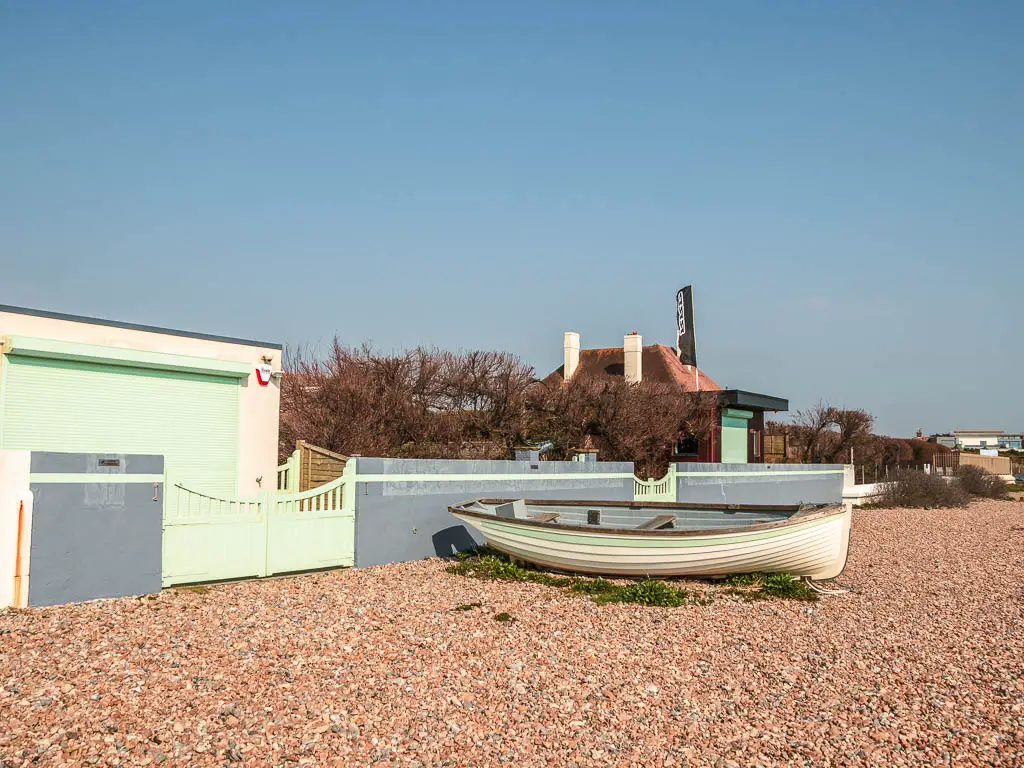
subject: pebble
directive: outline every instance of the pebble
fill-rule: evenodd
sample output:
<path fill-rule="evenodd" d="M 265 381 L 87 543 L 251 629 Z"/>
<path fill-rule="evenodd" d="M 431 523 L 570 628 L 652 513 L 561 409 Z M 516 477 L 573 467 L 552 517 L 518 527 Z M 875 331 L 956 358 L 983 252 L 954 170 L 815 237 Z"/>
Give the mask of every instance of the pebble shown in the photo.
<path fill-rule="evenodd" d="M 0 613 L 0 763 L 3 767 L 100 765 L 255 766 L 385 765 L 424 768 L 452 765 L 589 766 L 977 765 L 1024 766 L 1024 591 L 1021 503 L 978 501 L 965 510 L 856 510 L 849 563 L 839 582 L 854 591 L 807 604 L 784 601 L 745 603 L 717 594 L 721 585 L 697 580 L 686 585 L 713 598 L 709 605 L 667 609 L 595 604 L 584 597 L 532 584 L 476 581 L 448 574 L 440 560 L 212 586 L 204 593 L 170 589 L 150 600 L 122 599 Z M 489 617 L 504 612 L 516 617 L 515 623 L 496 623 Z M 479 611 L 454 611 L 454 607 L 481 602 Z"/>

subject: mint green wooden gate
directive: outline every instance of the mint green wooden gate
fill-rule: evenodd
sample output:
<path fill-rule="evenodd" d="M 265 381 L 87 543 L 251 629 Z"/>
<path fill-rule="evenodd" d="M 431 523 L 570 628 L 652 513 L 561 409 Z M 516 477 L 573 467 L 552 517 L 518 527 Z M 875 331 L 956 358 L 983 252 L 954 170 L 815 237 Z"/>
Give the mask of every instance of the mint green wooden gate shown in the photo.
<path fill-rule="evenodd" d="M 650 478 L 645 481 L 634 477 L 634 500 L 644 502 L 675 502 L 677 497 L 676 488 L 676 471 L 675 464 L 670 464 L 667 474 L 662 478 L 657 480 Z"/>
<path fill-rule="evenodd" d="M 169 489 L 164 509 L 162 583 L 164 587 L 176 584 L 266 575 L 267 510 L 273 502 L 273 494 L 264 493 L 251 497 L 224 498 L 205 494 L 178 485 Z"/>
<path fill-rule="evenodd" d="M 267 575 L 271 574 L 338 566 L 352 566 L 354 562 L 354 482 L 350 475 L 300 493 L 275 495 L 268 520 L 267 537 Z"/>
<path fill-rule="evenodd" d="M 164 515 L 163 546 L 163 587 L 178 584 L 252 577 L 338 566 L 352 566 L 354 562 L 354 478 L 346 471 L 346 475 L 332 482 L 301 493 L 264 492 L 252 497 L 217 497 L 179 486 L 172 489 L 167 498 Z"/>

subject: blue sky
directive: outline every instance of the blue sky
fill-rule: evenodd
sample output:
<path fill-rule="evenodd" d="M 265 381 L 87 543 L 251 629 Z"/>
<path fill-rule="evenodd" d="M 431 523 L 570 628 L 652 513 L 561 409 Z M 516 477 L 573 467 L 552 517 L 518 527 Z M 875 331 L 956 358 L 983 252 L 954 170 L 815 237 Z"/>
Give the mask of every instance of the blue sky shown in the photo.
<path fill-rule="evenodd" d="M 543 373 L 560 364 L 563 330 L 579 330 L 585 347 L 615 345 L 634 328 L 649 342 L 674 343 L 674 289 L 694 283 L 699 362 L 720 384 L 788 397 L 795 408 L 819 401 L 868 409 L 890 435 L 969 427 L 1024 429 L 1022 326 L 1024 275 L 1024 3 L 439 2 L 0 3 L 0 302 L 308 346 L 331 338 L 392 349 L 420 344 L 515 351 Z"/>

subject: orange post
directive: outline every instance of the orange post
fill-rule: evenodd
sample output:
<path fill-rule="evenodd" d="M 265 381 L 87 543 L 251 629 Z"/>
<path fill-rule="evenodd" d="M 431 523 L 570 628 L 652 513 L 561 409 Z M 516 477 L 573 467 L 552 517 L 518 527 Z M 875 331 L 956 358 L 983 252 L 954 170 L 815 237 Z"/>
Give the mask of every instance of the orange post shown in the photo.
<path fill-rule="evenodd" d="M 22 549 L 24 518 L 24 506 L 23 502 L 19 502 L 18 518 L 17 523 L 16 546 L 15 559 L 14 578 L 13 587 L 14 585 L 13 601 L 15 605 L 20 605 L 22 574 L 21 555 Z"/>

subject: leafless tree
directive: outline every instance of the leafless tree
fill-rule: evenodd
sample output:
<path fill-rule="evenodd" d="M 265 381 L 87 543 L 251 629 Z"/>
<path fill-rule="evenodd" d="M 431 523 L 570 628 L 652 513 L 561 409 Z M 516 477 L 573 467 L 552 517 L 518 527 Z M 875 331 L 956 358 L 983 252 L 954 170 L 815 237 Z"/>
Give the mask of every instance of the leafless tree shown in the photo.
<path fill-rule="evenodd" d="M 422 348 L 390 355 L 380 354 L 367 346 L 356 349 L 345 347 L 335 338 L 327 354 L 319 358 L 300 351 L 289 353 L 282 385 L 282 410 L 279 452 L 285 456 L 299 438 L 345 454 L 422 457 L 462 455 L 464 444 L 473 444 L 471 454 L 491 458 L 506 456 L 511 445 L 521 439 L 525 390 L 533 381 L 533 370 L 512 355 L 493 352 L 454 353 Z"/>
<path fill-rule="evenodd" d="M 604 460 L 634 461 L 638 473 L 661 477 L 666 469 L 675 444 L 686 437 L 706 438 L 714 422 L 717 396 L 710 392 L 688 393 L 666 384 L 655 382 L 628 383 L 620 379 L 597 379 L 567 382 L 545 382 L 530 390 L 528 410 L 531 434 L 554 441 L 554 458 L 566 458 L 571 450 L 589 443 L 597 448 Z"/>
<path fill-rule="evenodd" d="M 769 422 L 766 428 L 767 434 L 786 434 L 797 455 L 797 459 L 803 463 L 849 463 L 852 448 L 857 463 L 877 454 L 884 447 L 877 443 L 879 438 L 872 433 L 874 417 L 862 409 L 840 409 L 822 402 L 813 407 L 797 411 L 789 423 Z"/>
<path fill-rule="evenodd" d="M 366 346 L 348 349 L 336 339 L 323 357 L 289 350 L 282 386 L 282 409 L 279 451 L 284 458 L 299 438 L 340 453 L 398 457 L 506 458 L 514 444 L 550 439 L 556 445 L 551 458 L 567 458 L 572 449 L 591 445 L 599 449 L 602 459 L 634 461 L 638 470 L 653 476 L 663 474 L 675 443 L 684 437 L 706 437 L 714 422 L 716 399 L 714 393 L 687 393 L 655 381 L 631 385 L 618 378 L 549 383 L 535 381 L 533 369 L 511 354 L 490 351 L 452 352 L 422 348 L 385 356 Z"/>

